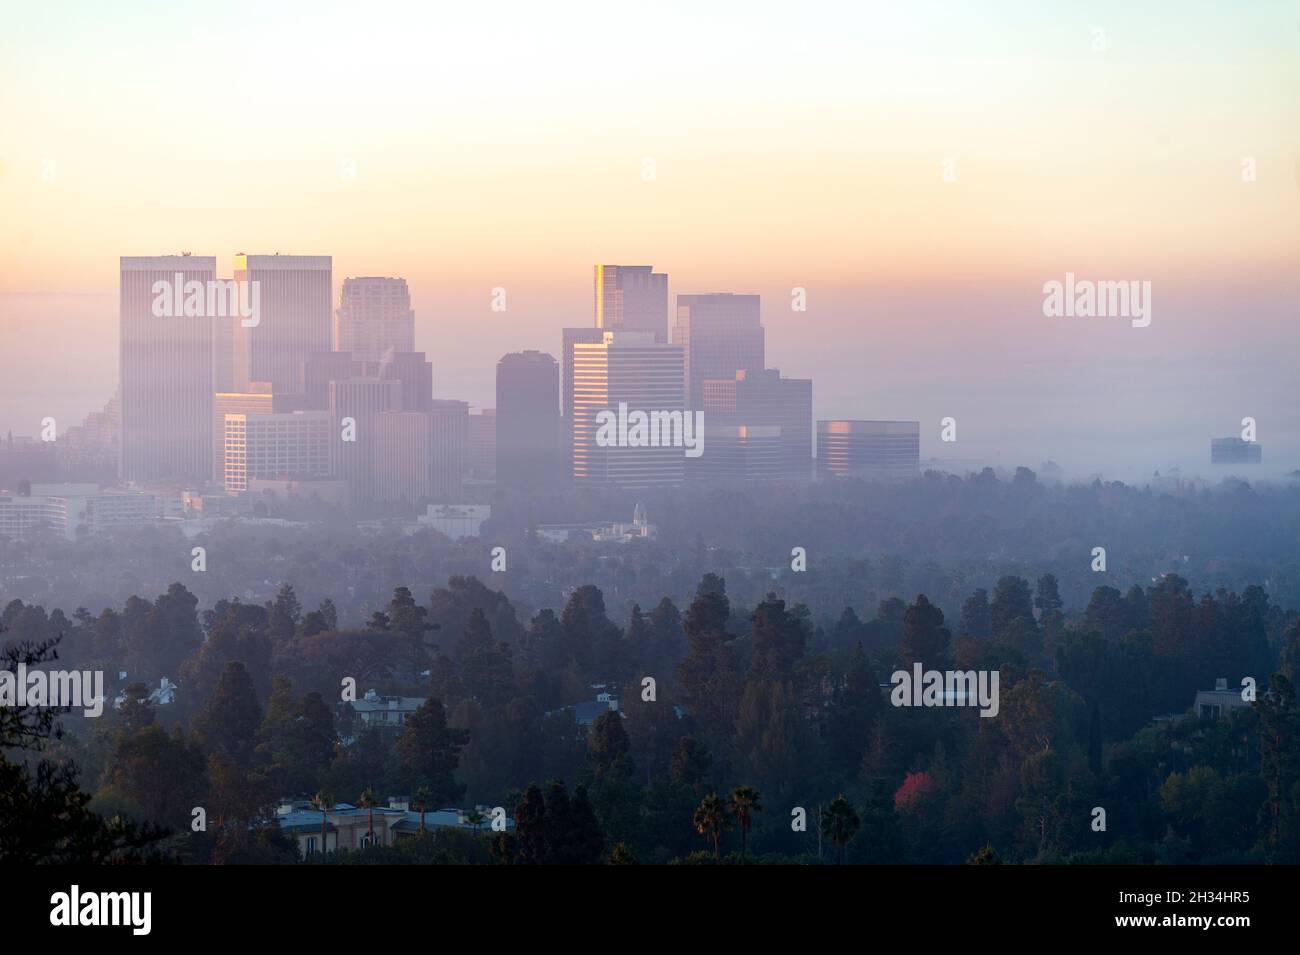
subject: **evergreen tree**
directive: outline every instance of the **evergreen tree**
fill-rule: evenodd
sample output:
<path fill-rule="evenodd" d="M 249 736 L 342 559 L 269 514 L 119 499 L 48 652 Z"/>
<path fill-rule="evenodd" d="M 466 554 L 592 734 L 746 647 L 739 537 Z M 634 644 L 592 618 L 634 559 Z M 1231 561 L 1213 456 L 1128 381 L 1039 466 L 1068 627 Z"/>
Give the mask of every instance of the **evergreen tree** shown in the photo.
<path fill-rule="evenodd" d="M 407 784 L 411 790 L 426 785 L 440 804 L 454 804 L 463 794 L 465 787 L 454 778 L 461 751 L 469 741 L 468 732 L 447 726 L 446 712 L 440 700 L 431 697 L 407 718 L 404 729 L 395 744 L 395 752 Z"/>
<path fill-rule="evenodd" d="M 273 603 L 268 605 L 267 631 L 272 640 L 288 640 L 295 636 L 302 616 L 301 607 L 291 584 L 283 583 Z"/>
<path fill-rule="evenodd" d="M 1028 583 L 1021 578 L 1009 575 L 1001 577 L 996 586 L 989 609 L 992 638 L 1001 643 L 1010 644 L 1014 642 L 1014 632 L 1018 622 L 1036 626 L 1033 613 L 1033 606 Z"/>
<path fill-rule="evenodd" d="M 918 661 L 927 669 L 944 669 L 948 660 L 949 631 L 943 627 L 944 616 L 941 610 L 935 606 L 923 594 L 918 596 L 914 604 L 907 609 L 903 624 L 903 634 L 900 652 L 904 666 L 909 668 Z"/>
<path fill-rule="evenodd" d="M 751 675 L 758 677 L 787 679 L 792 675 L 796 662 L 802 658 L 807 640 L 807 634 L 800 619 L 787 612 L 785 602 L 777 598 L 775 594 L 769 593 L 764 601 L 759 604 L 752 617 L 751 641 L 752 645 Z"/>
<path fill-rule="evenodd" d="M 252 681 L 243 663 L 235 661 L 228 664 L 215 690 L 194 722 L 194 729 L 199 740 L 207 751 L 224 753 L 244 770 L 251 766 L 262 721 L 262 713 Z"/>
<path fill-rule="evenodd" d="M 981 588 L 976 590 L 963 602 L 960 626 L 960 634 L 979 640 L 990 640 L 992 635 L 992 624 L 987 591 Z"/>
<path fill-rule="evenodd" d="M 516 861 L 520 864 L 542 865 L 546 862 L 548 853 L 544 798 L 539 788 L 534 784 L 527 787 L 514 811 L 515 831 L 514 835 L 515 843 Z"/>

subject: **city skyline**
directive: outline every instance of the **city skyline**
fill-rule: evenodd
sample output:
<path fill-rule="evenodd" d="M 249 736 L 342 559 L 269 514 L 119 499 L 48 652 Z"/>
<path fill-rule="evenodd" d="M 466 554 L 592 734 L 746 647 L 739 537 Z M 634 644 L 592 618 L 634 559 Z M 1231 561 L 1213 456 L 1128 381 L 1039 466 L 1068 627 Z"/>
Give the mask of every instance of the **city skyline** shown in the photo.
<path fill-rule="evenodd" d="M 7 9 L 0 35 L 0 679 L 0 864 L 28 872 L 9 895 L 24 927 L 84 927 L 184 944 L 207 921 L 245 943 L 262 935 L 253 907 L 296 905 L 321 938 L 383 941 L 386 923 L 319 900 L 396 864 L 455 879 L 464 867 L 618 866 L 620 881 L 708 866 L 749 868 L 774 888 L 870 883 L 904 946 L 927 945 L 936 897 L 974 928 L 1121 933 L 1128 927 L 1267 928 L 1286 900 L 1285 866 L 1300 864 L 1300 269 L 1300 0 L 1056 3 L 927 1 L 447 3 L 320 0 L 46 0 Z M 626 931 L 632 905 L 603 904 Z"/>
<path fill-rule="evenodd" d="M 1045 462 L 1064 463 L 1066 475 L 1078 478 L 1095 474 L 1141 480 L 1151 476 L 1152 470 L 1139 463 L 1125 471 L 1122 467 L 1080 466 L 1067 455 L 1054 454 L 1048 445 L 1041 450 L 1025 452 L 1022 444 L 1018 450 L 1015 440 L 1007 441 L 1004 436 L 980 435 L 974 442 L 967 440 L 960 444 L 941 441 L 942 417 L 929 423 L 922 418 L 920 433 L 922 459 L 941 462 L 948 459 L 957 470 L 978 463 L 1010 468 L 1021 466 L 1037 467 Z M 853 419 L 888 420 L 892 418 L 913 419 L 922 417 L 913 410 L 919 405 L 911 405 L 895 395 L 889 397 L 882 406 L 896 409 L 894 416 L 876 413 L 872 403 L 864 399 L 871 394 L 870 388 L 849 393 L 841 386 L 834 394 L 833 402 L 823 399 L 820 386 L 814 392 L 813 420 Z M 482 375 L 478 369 L 444 363 L 436 373 L 431 371 L 432 361 L 425 361 L 424 366 L 435 383 L 432 391 L 440 397 L 467 401 L 471 407 L 490 409 L 495 396 L 490 394 L 483 399 L 480 379 L 486 377 L 490 382 L 492 374 Z M 1203 449 L 1212 432 L 1230 433 L 1237 428 L 1237 421 L 1225 417 L 1209 426 L 1209 431 L 1198 431 L 1185 438 L 1182 461 L 1171 462 L 1175 468 L 1180 464 L 1188 476 L 1213 476 L 1217 471 L 1203 467 L 1207 459 Z M 1255 469 L 1262 477 L 1270 477 L 1289 472 L 1300 462 L 1292 444 L 1286 440 L 1287 432 L 1279 434 L 1270 427 L 1272 453 L 1264 459 L 1265 464 Z M 749 299 L 761 300 L 762 296 L 748 296 L 743 293 L 689 293 L 673 290 L 669 300 L 677 303 L 678 324 L 669 328 L 670 337 L 680 336 L 682 302 L 732 299 L 738 301 Z M 574 332 L 583 340 L 598 341 L 602 331 L 593 324 L 601 318 L 598 311 L 594 318 L 587 317 L 584 324 L 572 329 L 559 329 L 567 335 Z M 332 284 L 337 291 L 328 309 L 332 324 L 346 285 L 357 280 L 354 276 L 340 274 Z M 304 382 L 301 372 L 294 376 L 296 390 L 301 390 L 304 385 L 309 393 L 308 407 L 325 407 L 325 403 L 311 401 L 313 374 L 308 366 Z M 279 255 L 257 258 L 274 262 L 278 259 L 288 265 L 294 260 L 330 263 L 332 256 L 306 256 Z M 379 374 L 380 362 L 359 362 L 354 358 L 350 365 L 357 374 Z M 768 314 L 776 310 L 765 305 L 761 308 L 758 349 L 762 352 Z M 308 342 L 298 346 L 298 352 L 320 360 L 327 356 L 341 356 L 341 352 L 308 352 L 314 343 Z M 787 366 L 784 356 L 788 353 L 799 355 L 801 346 L 787 343 L 779 360 L 766 358 L 763 363 Z M 396 356 L 389 354 L 388 362 L 415 360 L 421 353 L 401 353 Z M 69 426 L 82 424 L 83 415 L 70 419 L 59 420 L 60 434 Z M 562 356 L 563 346 L 556 348 L 554 340 L 535 350 L 546 352 L 553 350 Z M 184 262 L 209 261 L 213 258 L 189 255 L 175 259 Z M 220 276 L 225 270 L 221 264 L 224 257 L 217 255 L 213 275 Z M 320 391 L 326 384 L 319 371 L 315 377 L 315 390 Z M 241 333 L 240 323 L 237 319 L 232 322 L 236 344 Z M 1285 428 L 1290 422 L 1284 417 L 1272 419 L 1271 425 L 1281 424 Z M 125 257 L 123 261 L 134 258 L 144 262 L 160 260 L 155 257 Z M 286 411 L 297 405 L 277 403 L 277 411 Z M 238 264 L 242 256 L 232 256 L 228 259 L 236 264 L 235 275 L 239 276 Z M 252 381 L 252 391 L 265 387 L 265 383 Z M 824 360 L 839 361 L 843 356 L 823 355 Z M 405 278 L 381 279 L 405 285 Z M 1099 443 L 1106 443 L 1107 437 L 1092 436 Z M 103 406 L 102 399 L 91 407 L 97 409 Z M 1113 369 L 1102 369 L 1103 375 L 1113 373 Z M 1123 439 L 1136 442 L 1142 439 L 1135 437 Z M 964 418 L 969 425 L 972 419 L 967 414 Z M 391 373 L 386 369 L 381 375 L 388 377 Z M 214 349 L 220 340 L 214 337 Z M 1014 434 L 1016 430 L 1013 426 L 1008 432 Z M 496 351 L 496 360 L 503 352 Z M 399 372 L 393 372 L 398 378 L 403 375 Z M 1282 362 L 1281 356 L 1272 356 Z M 236 347 L 236 364 L 239 353 Z M 529 350 L 520 345 L 519 350 Z M 707 404 L 701 399 L 700 406 Z"/>
<path fill-rule="evenodd" d="M 181 42 L 167 32 L 195 8 L 156 17 L 71 4 L 116 47 L 74 42 L 59 71 L 42 55 L 60 42 L 56 8 L 17 10 L 0 44 L 0 106 L 23 137 L 0 135 L 0 352 L 11 357 L 0 385 L 0 429 L 30 434 L 45 415 L 75 422 L 108 399 L 117 376 L 102 357 L 115 347 L 114 264 L 119 254 L 218 250 L 219 277 L 235 251 L 330 253 L 336 276 L 403 275 L 414 306 L 414 349 L 432 356 L 439 395 L 490 407 L 497 342 L 555 353 L 560 329 L 589 323 L 593 263 L 648 263 L 670 276 L 668 296 L 725 290 L 761 295 L 768 348 L 788 376 L 816 378 L 815 416 L 921 419 L 923 455 L 939 454 L 938 420 L 963 409 L 959 457 L 1035 465 L 1052 458 L 1081 476 L 1097 471 L 1131 479 L 1202 462 L 1204 439 L 1254 415 L 1272 448 L 1265 469 L 1300 467 L 1300 414 L 1286 379 L 1294 358 L 1291 324 L 1300 296 L 1293 265 L 1300 210 L 1300 145 L 1286 92 L 1300 85 L 1292 50 L 1296 19 L 1285 2 L 1232 12 L 1191 4 L 1176 19 L 1114 3 L 1091 4 L 1087 17 L 1013 4 L 998 18 L 936 2 L 902 12 L 871 5 L 775 24 L 668 5 L 659 17 L 601 11 L 639 38 L 617 54 L 593 44 L 586 21 L 554 42 L 620 79 L 592 90 L 585 71 L 525 41 L 539 14 L 513 6 L 509 31 L 473 10 L 437 24 L 444 43 L 432 74 L 415 68 L 425 11 L 399 10 L 412 29 L 395 33 L 323 5 L 305 24 L 262 10 L 263 30 L 243 31 L 240 3 L 213 12 Z M 1065 275 L 1152 282 L 1156 310 L 1149 328 L 1042 315 L 1042 285 Z M 302 97 L 270 39 L 287 30 L 353 66 L 336 76 L 309 59 L 317 95 Z M 220 73 L 163 84 L 171 69 L 219 55 L 233 57 L 258 107 L 251 116 Z M 482 50 L 495 51 L 492 70 L 468 69 Z M 170 126 L 159 118 L 190 112 L 206 120 Z M 232 135 L 257 145 L 229 160 Z M 508 292 L 507 311 L 491 311 L 493 289 Z M 806 291 L 807 312 L 790 309 L 793 289 Z M 689 84 L 662 65 L 691 63 Z M 732 29 L 742 41 L 719 47 L 713 38 Z"/>

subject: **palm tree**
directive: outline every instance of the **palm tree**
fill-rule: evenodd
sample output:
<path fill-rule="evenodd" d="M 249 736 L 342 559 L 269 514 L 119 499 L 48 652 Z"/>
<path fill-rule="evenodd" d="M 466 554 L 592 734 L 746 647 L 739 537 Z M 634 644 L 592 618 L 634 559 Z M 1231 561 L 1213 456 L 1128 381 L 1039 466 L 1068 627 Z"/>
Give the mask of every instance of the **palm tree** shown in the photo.
<path fill-rule="evenodd" d="M 713 842 L 716 860 L 720 860 L 720 839 L 729 822 L 727 807 L 723 800 L 714 792 L 704 797 L 694 814 L 693 821 L 698 833 Z"/>
<path fill-rule="evenodd" d="M 761 798 L 759 791 L 752 786 L 743 786 L 733 789 L 729 802 L 729 811 L 737 820 L 742 836 L 742 865 L 746 857 L 746 836 L 751 827 L 753 813 L 762 811 Z"/>
<path fill-rule="evenodd" d="M 367 787 L 363 792 L 358 799 L 358 807 L 369 809 L 368 822 L 368 844 L 374 844 L 373 809 L 378 803 L 378 797 L 373 788 Z"/>
<path fill-rule="evenodd" d="M 845 846 L 854 838 L 860 826 L 860 818 L 849 801 L 841 794 L 822 810 L 820 824 L 821 832 L 838 847 L 837 864 L 842 864 Z"/>
<path fill-rule="evenodd" d="M 312 800 L 312 806 L 322 813 L 321 830 L 321 853 L 324 854 L 327 850 L 327 831 L 328 813 L 333 803 L 332 797 L 320 790 Z"/>
<path fill-rule="evenodd" d="M 421 786 L 414 792 L 413 803 L 415 807 L 420 813 L 420 833 L 424 834 L 426 830 L 425 823 L 425 815 L 428 807 L 432 799 L 432 793 L 428 786 Z"/>
<path fill-rule="evenodd" d="M 476 836 L 485 817 L 477 808 L 473 808 L 465 813 L 465 821 L 471 825 Z"/>

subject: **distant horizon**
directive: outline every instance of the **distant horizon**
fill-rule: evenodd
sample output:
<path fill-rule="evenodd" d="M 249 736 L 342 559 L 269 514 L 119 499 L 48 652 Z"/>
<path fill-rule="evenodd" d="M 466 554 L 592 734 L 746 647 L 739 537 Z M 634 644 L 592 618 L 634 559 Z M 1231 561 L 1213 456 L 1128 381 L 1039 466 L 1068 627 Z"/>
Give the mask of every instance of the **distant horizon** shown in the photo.
<path fill-rule="evenodd" d="M 506 351 L 537 349 L 559 356 L 560 328 L 593 323 L 593 263 L 647 264 L 669 275 L 669 295 L 723 290 L 762 295 L 769 367 L 813 380 L 813 416 L 921 420 L 923 458 L 939 453 L 1133 478 L 1172 468 L 1209 471 L 1209 439 L 1236 433 L 1243 416 L 1256 418 L 1265 474 L 1300 469 L 1300 399 L 1294 387 L 1300 300 L 1300 143 L 1292 92 L 1300 87 L 1294 4 L 1184 4 L 1176 15 L 1105 0 L 1080 11 L 1015 2 L 989 12 L 946 3 L 807 5 L 799 18 L 666 1 L 652 10 L 578 2 L 557 19 L 525 3 L 445 12 L 374 3 L 360 19 L 347 6 L 315 5 L 310 16 L 244 3 L 112 9 L 73 0 L 12 10 L 0 49 L 0 201 L 0 430 L 30 433 L 48 415 L 63 429 L 102 407 L 116 386 L 118 256 L 184 250 L 217 256 L 219 277 L 229 275 L 236 251 L 331 254 L 335 297 L 344 276 L 389 275 L 407 279 L 416 316 L 416 345 L 433 361 L 435 394 L 492 406 L 494 362 Z M 1044 316 L 1042 287 L 1071 273 L 1087 281 L 1152 283 L 1151 323 Z M 939 420 L 958 417 L 958 445 L 938 446 Z M 507 312 L 488 309 L 494 287 L 509 291 Z M 807 312 L 790 311 L 794 288 L 806 289 Z"/>

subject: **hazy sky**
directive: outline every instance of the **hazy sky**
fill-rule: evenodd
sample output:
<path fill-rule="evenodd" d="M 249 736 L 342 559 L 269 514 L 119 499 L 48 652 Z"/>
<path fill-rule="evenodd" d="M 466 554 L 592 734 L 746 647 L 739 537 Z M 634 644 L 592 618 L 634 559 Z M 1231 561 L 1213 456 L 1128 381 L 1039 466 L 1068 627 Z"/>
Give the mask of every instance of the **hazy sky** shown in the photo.
<path fill-rule="evenodd" d="M 45 2 L 6 9 L 0 61 L 0 428 L 33 435 L 47 413 L 63 428 L 102 406 L 116 384 L 118 256 L 186 251 L 216 255 L 225 275 L 236 251 L 334 255 L 336 289 L 347 274 L 403 275 L 411 283 L 419 346 L 432 356 L 437 394 L 492 405 L 494 363 L 505 349 L 558 349 L 560 327 L 591 323 L 593 263 L 651 264 L 670 275 L 670 292 L 761 292 L 770 366 L 813 378 L 816 416 L 920 418 L 924 454 L 1036 465 L 1049 456 L 1075 469 L 1133 477 L 1174 464 L 1204 463 L 1209 436 L 1233 434 L 1253 415 L 1269 465 L 1300 467 L 1300 333 L 1300 3 L 945 3 L 365 4 Z M 1044 318 L 1042 285 L 1069 272 L 1083 279 L 1152 281 L 1152 320 Z M 958 418 L 957 445 L 937 442 L 941 416 Z M 508 312 L 489 310 L 492 287 L 507 288 Z M 792 287 L 807 288 L 808 311 L 790 311 Z"/>

